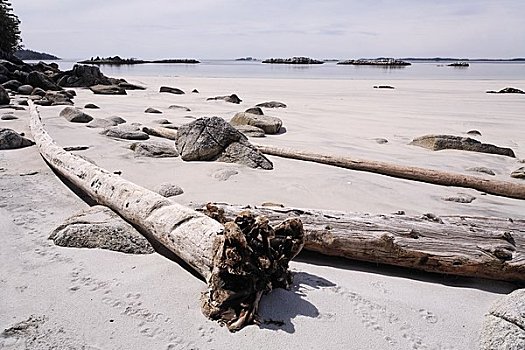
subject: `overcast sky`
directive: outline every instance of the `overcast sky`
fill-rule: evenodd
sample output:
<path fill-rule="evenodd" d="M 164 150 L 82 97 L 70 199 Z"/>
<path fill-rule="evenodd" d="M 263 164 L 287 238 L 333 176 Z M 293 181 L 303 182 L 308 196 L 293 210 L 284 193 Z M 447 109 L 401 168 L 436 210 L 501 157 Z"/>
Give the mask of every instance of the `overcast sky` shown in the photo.
<path fill-rule="evenodd" d="M 232 58 L 252 56 L 257 58 L 303 56 L 318 58 L 352 58 L 385 56 L 400 57 L 432 57 L 436 56 L 505 58 L 525 56 L 525 0 L 265 0 L 29 0 L 11 0 L 15 12 L 21 21 L 23 44 L 29 49 L 48 52 L 64 58 L 84 58 L 115 55 L 148 59 L 157 58 Z"/>

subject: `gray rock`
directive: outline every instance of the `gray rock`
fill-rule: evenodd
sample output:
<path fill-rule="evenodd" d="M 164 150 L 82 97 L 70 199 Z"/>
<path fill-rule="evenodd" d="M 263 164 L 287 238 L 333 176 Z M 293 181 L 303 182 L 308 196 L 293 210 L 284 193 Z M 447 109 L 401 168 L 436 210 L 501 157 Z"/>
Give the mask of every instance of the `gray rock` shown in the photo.
<path fill-rule="evenodd" d="M 514 178 L 516 178 L 525 179 L 525 167 L 521 167 L 512 172 L 510 176 Z"/>
<path fill-rule="evenodd" d="M 133 140 L 144 140 L 149 139 L 149 135 L 145 132 L 141 131 L 139 126 L 130 125 L 126 124 L 120 124 L 122 125 L 113 126 L 106 128 L 100 133 L 109 137 L 124 139 Z"/>
<path fill-rule="evenodd" d="M 263 110 L 259 107 L 254 107 L 250 108 L 248 108 L 248 109 L 244 111 L 247 113 L 249 113 L 257 115 L 264 115 Z"/>
<path fill-rule="evenodd" d="M 169 120 L 165 119 L 156 119 L 152 121 L 152 123 L 164 125 L 168 124 L 172 124 L 171 123 Z"/>
<path fill-rule="evenodd" d="M 31 95 L 34 89 L 33 86 L 29 85 L 21 85 L 17 90 L 18 93 L 22 95 Z"/>
<path fill-rule="evenodd" d="M 155 187 L 154 191 L 163 196 L 167 198 L 170 197 L 180 195 L 184 193 L 183 189 L 180 187 L 176 185 L 169 183 L 162 183 Z"/>
<path fill-rule="evenodd" d="M 487 315 L 485 315 L 480 337 L 480 350 L 497 350 L 501 349 L 510 350 L 520 350 L 525 349 L 525 289 L 519 289 L 495 301 L 491 306 Z"/>
<path fill-rule="evenodd" d="M 2 84 L 2 87 L 6 89 L 9 89 L 13 91 L 17 91 L 18 87 L 19 87 L 23 84 L 17 80 L 12 79 Z"/>
<path fill-rule="evenodd" d="M 113 121 L 118 124 L 122 124 L 126 123 L 126 120 L 125 120 L 119 116 L 112 116 L 106 119 Z"/>
<path fill-rule="evenodd" d="M 475 172 L 482 173 L 489 175 L 494 176 L 496 175 L 494 171 L 486 167 L 470 167 L 472 168 L 467 168 L 466 170 L 471 172 Z"/>
<path fill-rule="evenodd" d="M 34 142 L 26 138 L 22 135 L 11 129 L 5 128 L 0 128 L 0 150 L 17 149 L 26 147 L 34 145 Z"/>
<path fill-rule="evenodd" d="M 156 158 L 178 157 L 180 155 L 172 142 L 149 141 L 145 142 L 139 142 L 131 144 L 130 147 L 135 153 L 135 155 L 140 156 Z"/>
<path fill-rule="evenodd" d="M 273 169 L 273 164 L 252 145 L 251 145 L 246 137 L 221 118 L 217 117 L 200 118 L 188 124 L 181 126 L 178 130 L 178 137 L 176 143 L 177 148 L 183 160 L 188 161 L 214 161 L 233 162 L 243 164 L 252 168 Z"/>
<path fill-rule="evenodd" d="M 260 128 L 254 126 L 248 125 L 233 125 L 235 129 L 236 129 L 245 135 L 249 137 L 257 137 L 262 138 L 260 137 L 265 137 L 265 131 Z"/>
<path fill-rule="evenodd" d="M 127 95 L 126 90 L 116 85 L 93 85 L 95 86 L 90 86 L 89 88 L 94 94 L 109 95 Z"/>
<path fill-rule="evenodd" d="M 159 90 L 160 93 L 164 93 L 181 94 L 185 94 L 185 92 L 180 89 L 172 87 L 162 86 Z"/>
<path fill-rule="evenodd" d="M 446 201 L 450 201 L 460 203 L 465 203 L 467 204 L 473 202 L 476 198 L 477 197 L 468 194 L 462 193 L 458 193 L 458 195 L 456 196 L 444 197 L 443 200 Z"/>
<path fill-rule="evenodd" d="M 219 96 L 207 98 L 207 100 L 222 100 L 226 102 L 237 104 L 238 104 L 243 101 L 235 94 L 231 94 L 233 95 L 225 96 Z"/>
<path fill-rule="evenodd" d="M 50 105 L 56 106 L 57 105 L 73 105 L 73 103 L 71 99 L 71 95 L 69 94 L 65 91 L 47 91 L 43 99 L 45 101 L 49 101 Z"/>
<path fill-rule="evenodd" d="M 15 120 L 19 118 L 17 117 L 13 114 L 3 114 L 0 118 L 2 120 Z"/>
<path fill-rule="evenodd" d="M 191 109 L 187 107 L 178 105 L 171 105 L 167 108 L 174 110 L 183 110 L 188 112 L 192 110 Z"/>
<path fill-rule="evenodd" d="M 235 126 L 238 125 L 249 125 L 254 126 L 263 130 L 267 134 L 274 134 L 278 133 L 282 125 L 282 120 L 276 117 L 267 116 L 263 115 L 257 115 L 249 113 L 243 112 L 239 112 L 231 119 L 230 123 Z"/>
<path fill-rule="evenodd" d="M 388 140 L 384 138 L 376 138 L 373 140 L 377 142 L 376 143 L 380 144 L 384 144 L 388 143 Z"/>
<path fill-rule="evenodd" d="M 62 88 L 53 82 L 46 74 L 37 71 L 33 71 L 27 76 L 26 83 L 34 87 L 37 87 L 42 89 L 46 91 L 48 90 L 57 91 L 62 90 Z"/>
<path fill-rule="evenodd" d="M 100 107 L 92 103 L 87 103 L 84 107 L 84 108 L 89 109 L 100 109 Z"/>
<path fill-rule="evenodd" d="M 76 64 L 70 71 L 63 72 L 59 78 L 58 76 L 57 85 L 64 87 L 88 87 L 96 85 L 111 85 L 120 83 L 122 81 L 116 81 L 116 79 L 112 79 L 107 77 L 101 73 L 99 67 L 91 65 L 80 65 Z"/>
<path fill-rule="evenodd" d="M 94 118 L 93 120 L 86 125 L 86 127 L 93 128 L 102 128 L 104 129 L 113 126 L 117 125 L 117 123 L 115 121 L 107 119 L 98 118 Z"/>
<path fill-rule="evenodd" d="M 143 112 L 147 113 L 158 114 L 162 114 L 162 111 L 156 109 L 151 107 L 148 108 Z"/>
<path fill-rule="evenodd" d="M 198 93 L 200 92 L 196 89 L 194 89 L 193 88 L 192 93 Z"/>
<path fill-rule="evenodd" d="M 469 135 L 476 136 L 482 136 L 481 132 L 477 130 L 471 130 L 467 131 L 468 136 Z"/>
<path fill-rule="evenodd" d="M 36 89 L 35 87 L 31 93 L 31 95 L 36 96 L 44 97 L 46 95 L 46 91 L 43 90 L 43 89 L 36 87 Z"/>
<path fill-rule="evenodd" d="M 8 93 L 4 87 L 2 86 L 0 86 L 0 105 L 9 105 L 10 103 L 10 98 Z"/>
<path fill-rule="evenodd" d="M 502 155 L 512 157 L 516 157 L 512 149 L 499 147 L 491 144 L 485 144 L 473 139 L 466 137 L 447 135 L 426 135 L 415 139 L 410 144 L 426 148 L 435 151 L 447 149 L 452 149 L 485 153 Z"/>
<path fill-rule="evenodd" d="M 107 207 L 97 205 L 71 217 L 53 231 L 49 238 L 58 246 L 80 248 L 93 248 L 106 249 L 131 254 L 150 254 L 155 252 L 151 245 L 136 229 Z"/>
<path fill-rule="evenodd" d="M 93 120 L 93 117 L 85 113 L 81 110 L 77 108 L 73 107 L 65 107 L 60 113 L 59 115 L 67 120 L 71 122 L 80 123 L 87 123 Z"/>
<path fill-rule="evenodd" d="M 257 104 L 256 107 L 269 108 L 286 108 L 287 106 L 287 105 L 281 102 L 275 101 L 268 101 L 270 102 L 265 102 Z"/>

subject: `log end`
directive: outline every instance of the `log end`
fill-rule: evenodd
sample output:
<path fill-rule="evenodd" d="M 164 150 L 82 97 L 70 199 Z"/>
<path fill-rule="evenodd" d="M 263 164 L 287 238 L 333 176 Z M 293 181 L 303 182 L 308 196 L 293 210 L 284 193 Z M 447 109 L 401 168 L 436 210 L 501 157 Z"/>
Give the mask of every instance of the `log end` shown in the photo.
<path fill-rule="evenodd" d="M 255 217 L 250 211 L 243 211 L 232 221 L 224 223 L 225 228 L 214 248 L 213 268 L 208 283 L 208 290 L 202 295 L 201 302 L 203 314 L 212 320 L 216 320 L 233 332 L 237 331 L 249 324 L 257 322 L 257 314 L 259 302 L 263 294 L 267 293 L 275 288 L 290 288 L 293 278 L 288 269 L 289 262 L 297 255 L 304 245 L 304 231 L 301 221 L 296 218 L 286 220 L 274 229 L 269 224 L 269 220 L 264 216 Z"/>

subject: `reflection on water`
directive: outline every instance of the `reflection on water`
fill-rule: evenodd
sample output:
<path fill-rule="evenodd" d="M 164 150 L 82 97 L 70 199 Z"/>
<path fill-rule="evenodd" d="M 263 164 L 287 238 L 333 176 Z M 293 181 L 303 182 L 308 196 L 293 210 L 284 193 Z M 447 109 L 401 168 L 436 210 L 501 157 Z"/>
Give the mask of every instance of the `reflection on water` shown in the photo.
<path fill-rule="evenodd" d="M 401 67 L 367 66 L 339 65 L 334 62 L 327 62 L 321 65 L 304 65 L 264 64 L 259 61 L 211 60 L 201 60 L 200 64 L 157 64 L 151 63 L 131 65 L 100 65 L 102 72 L 109 76 L 165 76 L 169 77 L 180 76 L 196 77 L 241 78 L 269 78 L 292 79 L 304 78 L 311 79 L 351 79 L 370 80 L 387 78 L 395 80 L 402 79 L 414 80 L 423 79 L 476 79 L 499 80 L 525 80 L 525 63 L 507 62 L 469 62 L 471 67 L 463 68 L 449 67 L 440 62 L 414 62 L 411 66 Z M 57 62 L 62 70 L 70 70 L 77 60 L 63 60 Z"/>

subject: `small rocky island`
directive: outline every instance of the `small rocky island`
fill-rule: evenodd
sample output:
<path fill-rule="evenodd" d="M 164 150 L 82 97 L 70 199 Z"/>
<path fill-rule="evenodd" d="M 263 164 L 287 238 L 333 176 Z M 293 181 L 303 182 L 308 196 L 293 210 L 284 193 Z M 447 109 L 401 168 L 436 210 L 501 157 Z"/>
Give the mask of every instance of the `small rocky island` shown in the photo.
<path fill-rule="evenodd" d="M 272 58 L 262 61 L 262 63 L 277 64 L 303 64 L 301 65 L 310 64 L 322 64 L 325 62 L 306 57 L 293 57 L 291 58 L 286 58 L 288 59 L 280 58 Z"/>
<path fill-rule="evenodd" d="M 349 60 L 343 61 L 336 63 L 339 65 L 365 65 L 376 66 L 395 67 L 399 67 L 408 66 L 412 64 L 409 62 L 392 58 L 378 58 L 376 59 L 365 59 Z"/>
<path fill-rule="evenodd" d="M 450 67 L 465 68 L 469 67 L 469 63 L 464 61 L 457 61 L 459 62 L 454 62 L 450 64 L 447 65 Z"/>
<path fill-rule="evenodd" d="M 88 60 L 80 61 L 77 63 L 85 64 L 108 65 L 129 65 L 151 63 L 171 63 L 192 64 L 201 63 L 197 60 L 193 59 L 174 59 L 152 60 L 142 60 L 134 58 L 121 58 L 120 56 L 106 57 L 92 57 Z"/>

